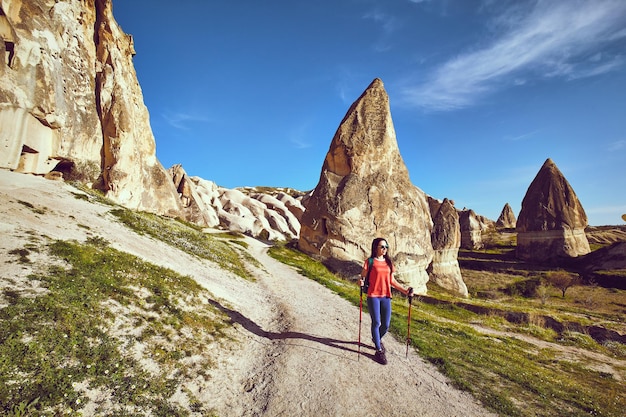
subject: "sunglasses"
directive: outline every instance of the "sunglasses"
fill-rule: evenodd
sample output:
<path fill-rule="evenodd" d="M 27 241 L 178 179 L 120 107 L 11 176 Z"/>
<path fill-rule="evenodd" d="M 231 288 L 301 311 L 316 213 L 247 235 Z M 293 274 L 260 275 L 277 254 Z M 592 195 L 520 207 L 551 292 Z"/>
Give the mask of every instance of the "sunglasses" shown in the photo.
<path fill-rule="evenodd" d="M 388 249 L 388 246 L 386 245 L 379 245 L 379 248 L 384 249 Z"/>

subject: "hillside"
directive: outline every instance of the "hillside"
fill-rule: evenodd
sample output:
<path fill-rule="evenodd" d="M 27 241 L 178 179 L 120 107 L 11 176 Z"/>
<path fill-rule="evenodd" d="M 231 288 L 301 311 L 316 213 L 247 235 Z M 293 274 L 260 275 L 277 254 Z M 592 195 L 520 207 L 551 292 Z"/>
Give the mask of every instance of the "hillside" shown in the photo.
<path fill-rule="evenodd" d="M 84 415 L 126 413 L 149 415 L 222 415 L 226 416 L 287 415 L 416 415 L 447 416 L 481 416 L 490 415 L 470 395 L 453 388 L 447 378 L 413 351 L 405 358 L 404 344 L 387 337 L 389 364 L 384 369 L 372 360 L 373 350 L 367 339 L 359 358 L 356 341 L 359 309 L 334 293 L 267 256 L 268 245 L 249 238 L 208 236 L 213 246 L 222 248 L 217 257 L 238 253 L 248 274 L 175 248 L 145 233 L 140 234 L 122 225 L 120 213 L 133 214 L 105 203 L 64 183 L 2 170 L 0 174 L 1 300 L 3 349 L 21 345 L 26 355 L 45 348 L 46 335 L 61 334 L 51 350 L 38 352 L 39 367 L 27 367 L 17 359 L 5 361 L 1 373 L 5 383 L 0 395 L 4 409 L 17 415 L 20 409 L 44 409 L 58 413 L 73 410 Z M 39 318 L 29 303 L 49 298 L 63 284 L 61 303 L 79 293 L 83 298 L 61 310 L 50 304 L 44 309 L 55 312 L 47 320 Z M 111 262 L 123 265 L 123 271 L 112 267 L 110 276 L 71 274 L 81 262 Z M 33 315 L 28 330 L 13 333 L 20 317 L 6 314 Z M 371 390 L 373 380 L 389 389 Z M 82 342 L 88 352 L 75 352 Z M 92 287 L 92 283 L 102 280 L 102 287 Z M 103 291 L 102 302 L 92 302 Z M 364 334 L 370 320 L 364 316 Z M 9 359 L 10 349 L 2 352 Z"/>

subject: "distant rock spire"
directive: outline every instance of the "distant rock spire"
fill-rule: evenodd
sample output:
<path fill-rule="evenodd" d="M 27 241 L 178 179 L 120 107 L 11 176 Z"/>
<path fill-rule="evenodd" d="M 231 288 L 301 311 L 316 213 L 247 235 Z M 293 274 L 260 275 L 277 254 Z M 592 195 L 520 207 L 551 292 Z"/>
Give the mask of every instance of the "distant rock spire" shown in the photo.
<path fill-rule="evenodd" d="M 309 199 L 302 202 L 306 209 L 302 217 L 299 249 L 325 260 L 354 261 L 361 263 L 369 255 L 372 240 L 377 237 L 385 237 L 390 245 L 390 253 L 396 264 L 398 278 L 412 285 L 417 292 L 425 292 L 428 279 L 426 269 L 432 260 L 433 252 L 430 236 L 432 222 L 425 194 L 411 183 L 407 169 L 399 152 L 389 106 L 389 100 L 382 81 L 377 77 L 351 106 L 336 131 L 325 159 L 318 184 Z"/>
<path fill-rule="evenodd" d="M 573 189 L 552 160 L 548 158 L 543 165 L 530 185 L 522 202 L 522 207 L 517 220 L 516 229 L 518 234 L 517 243 L 517 256 L 521 259 L 544 262 L 548 262 L 563 258 L 576 257 L 590 252 L 589 244 L 585 234 L 585 229 L 588 223 L 586 214 Z"/>
<path fill-rule="evenodd" d="M 458 253 L 461 242 L 461 234 L 460 229 L 459 216 L 451 201 L 446 198 L 440 203 L 432 197 L 428 197 L 431 214 L 433 221 L 433 228 L 431 236 L 434 252 L 433 260 L 427 270 L 431 280 L 442 287 L 463 297 L 468 297 L 468 290 L 466 285 L 463 280 L 458 260 Z"/>
<path fill-rule="evenodd" d="M 496 222 L 496 227 L 501 228 L 516 228 L 516 219 L 513 211 L 511 207 L 508 202 L 507 202 L 503 208 L 501 213 L 499 217 Z"/>

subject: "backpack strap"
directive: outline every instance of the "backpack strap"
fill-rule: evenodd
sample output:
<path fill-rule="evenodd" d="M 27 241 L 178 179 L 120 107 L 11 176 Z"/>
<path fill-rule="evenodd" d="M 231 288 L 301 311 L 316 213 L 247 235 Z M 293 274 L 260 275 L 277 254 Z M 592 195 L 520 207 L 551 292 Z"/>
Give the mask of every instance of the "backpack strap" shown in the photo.
<path fill-rule="evenodd" d="M 367 273 L 365 279 L 364 286 L 367 290 L 369 287 L 369 279 L 370 273 L 372 269 L 373 263 L 373 258 L 369 257 L 371 258 L 368 258 L 368 268 Z"/>

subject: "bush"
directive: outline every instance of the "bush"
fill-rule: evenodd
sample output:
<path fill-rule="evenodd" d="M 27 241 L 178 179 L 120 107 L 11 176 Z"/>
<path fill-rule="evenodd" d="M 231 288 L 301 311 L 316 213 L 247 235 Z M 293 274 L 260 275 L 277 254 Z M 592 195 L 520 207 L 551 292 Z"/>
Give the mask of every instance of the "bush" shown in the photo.
<path fill-rule="evenodd" d="M 565 298 L 565 294 L 567 289 L 574 286 L 579 284 L 580 280 L 579 276 L 571 273 L 564 270 L 559 269 L 559 270 L 547 272 L 546 277 L 547 282 L 562 292 L 562 298 Z"/>
<path fill-rule="evenodd" d="M 517 281 L 508 285 L 506 289 L 506 293 L 510 295 L 521 295 L 527 298 L 534 298 L 537 294 L 537 290 L 541 284 L 541 279 L 538 277 L 533 277 L 525 280 Z"/>

